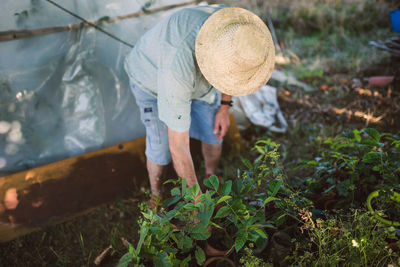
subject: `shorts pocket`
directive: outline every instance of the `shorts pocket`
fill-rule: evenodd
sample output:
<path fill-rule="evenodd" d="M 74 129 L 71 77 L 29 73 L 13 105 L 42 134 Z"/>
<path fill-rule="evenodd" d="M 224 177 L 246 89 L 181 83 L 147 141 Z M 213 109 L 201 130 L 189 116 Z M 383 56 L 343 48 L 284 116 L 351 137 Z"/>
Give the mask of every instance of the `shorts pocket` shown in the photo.
<path fill-rule="evenodd" d="M 160 125 L 161 121 L 159 120 L 158 115 L 156 108 L 156 106 L 152 103 L 147 103 L 149 104 L 144 104 L 142 108 L 142 122 L 144 123 L 146 130 L 146 137 L 150 146 L 154 147 L 161 144 L 160 131 Z"/>

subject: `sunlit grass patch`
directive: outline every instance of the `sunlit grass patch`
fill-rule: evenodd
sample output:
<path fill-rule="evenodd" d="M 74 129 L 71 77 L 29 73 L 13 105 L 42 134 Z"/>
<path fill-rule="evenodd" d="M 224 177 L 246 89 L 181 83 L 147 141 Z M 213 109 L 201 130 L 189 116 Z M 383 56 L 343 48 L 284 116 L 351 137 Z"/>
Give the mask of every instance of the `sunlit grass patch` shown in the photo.
<path fill-rule="evenodd" d="M 389 29 L 379 29 L 370 34 L 366 33 L 356 33 L 348 32 L 339 33 L 335 32 L 331 33 L 325 32 L 299 36 L 293 28 L 287 30 L 281 29 L 278 31 L 282 41 L 285 45 L 285 48 L 289 49 L 300 58 L 300 62 L 289 65 L 288 68 L 293 70 L 299 79 L 306 78 L 313 78 L 322 76 L 321 70 L 329 73 L 333 72 L 340 73 L 348 72 L 357 73 L 369 66 L 388 60 L 389 57 L 387 53 L 378 50 L 367 43 L 372 40 L 381 40 L 390 37 L 391 33 Z M 298 71 L 302 68 L 308 69 L 310 73 Z"/>

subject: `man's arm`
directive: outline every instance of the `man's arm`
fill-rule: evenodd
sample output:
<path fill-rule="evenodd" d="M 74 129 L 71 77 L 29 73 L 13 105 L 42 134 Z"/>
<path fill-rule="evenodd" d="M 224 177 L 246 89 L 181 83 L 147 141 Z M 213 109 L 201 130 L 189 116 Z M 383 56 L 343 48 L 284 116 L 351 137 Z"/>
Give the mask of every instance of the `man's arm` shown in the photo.
<path fill-rule="evenodd" d="M 214 129 L 214 134 L 218 139 L 219 140 L 223 138 L 227 132 L 230 124 L 229 115 L 229 110 L 230 106 L 228 105 L 221 105 L 215 116 Z M 222 94 L 221 100 L 224 101 L 231 101 L 232 97 L 232 96 L 224 94 Z"/>
<path fill-rule="evenodd" d="M 186 182 L 189 187 L 192 187 L 196 183 L 198 183 L 196 176 L 193 162 L 190 151 L 190 146 L 189 131 L 181 132 L 175 131 L 169 128 L 168 130 L 169 144 L 172 159 L 174 167 L 179 177 L 186 178 Z"/>

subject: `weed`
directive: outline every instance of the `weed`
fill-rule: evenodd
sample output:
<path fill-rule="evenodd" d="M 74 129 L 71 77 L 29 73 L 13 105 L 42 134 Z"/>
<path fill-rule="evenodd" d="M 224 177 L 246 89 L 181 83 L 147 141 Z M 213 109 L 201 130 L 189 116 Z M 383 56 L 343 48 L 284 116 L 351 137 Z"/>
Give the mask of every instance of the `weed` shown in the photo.
<path fill-rule="evenodd" d="M 301 266 L 386 266 L 389 264 L 398 264 L 399 255 L 388 247 L 388 240 L 392 239 L 396 239 L 396 232 L 394 227 L 384 227 L 372 217 L 370 213 L 363 210 L 356 210 L 348 212 L 342 210 L 333 215 L 329 215 L 324 219 L 315 217 L 312 213 L 306 210 L 301 210 L 299 215 L 302 221 L 301 232 L 296 238 L 295 249 L 294 253 L 286 258 L 286 262 L 294 262 Z"/>
<path fill-rule="evenodd" d="M 254 245 L 252 243 L 248 245 L 250 246 L 244 249 L 244 253 L 240 259 L 239 261 L 243 267 L 268 267 L 272 266 L 272 264 L 264 262 L 263 260 L 255 256 L 252 249 L 254 248 Z"/>

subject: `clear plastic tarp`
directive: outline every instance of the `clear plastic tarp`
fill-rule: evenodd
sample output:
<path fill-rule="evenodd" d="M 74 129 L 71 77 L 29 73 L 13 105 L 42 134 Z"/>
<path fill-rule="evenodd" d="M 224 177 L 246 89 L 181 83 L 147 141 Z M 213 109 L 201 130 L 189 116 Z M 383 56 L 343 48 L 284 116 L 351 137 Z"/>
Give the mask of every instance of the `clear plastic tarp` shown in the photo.
<path fill-rule="evenodd" d="M 128 84 L 128 78 L 124 71 L 123 60 L 131 48 L 91 27 L 83 27 L 76 29 L 38 35 L 0 42 L 0 177 L 12 173 L 59 160 L 144 136 L 145 132 L 139 118 L 139 112 Z M 81 23 L 81 21 L 44 0 L 2 0 L 0 12 L 0 32 L 60 27 Z M 189 2 L 189 0 L 52 0 L 58 4 L 84 18 L 91 21 L 96 21 L 102 18 L 111 18 L 137 12 L 145 8 L 150 9 Z M 162 18 L 175 11 L 176 9 L 168 10 L 100 25 L 104 30 L 133 45 L 143 33 Z"/>

